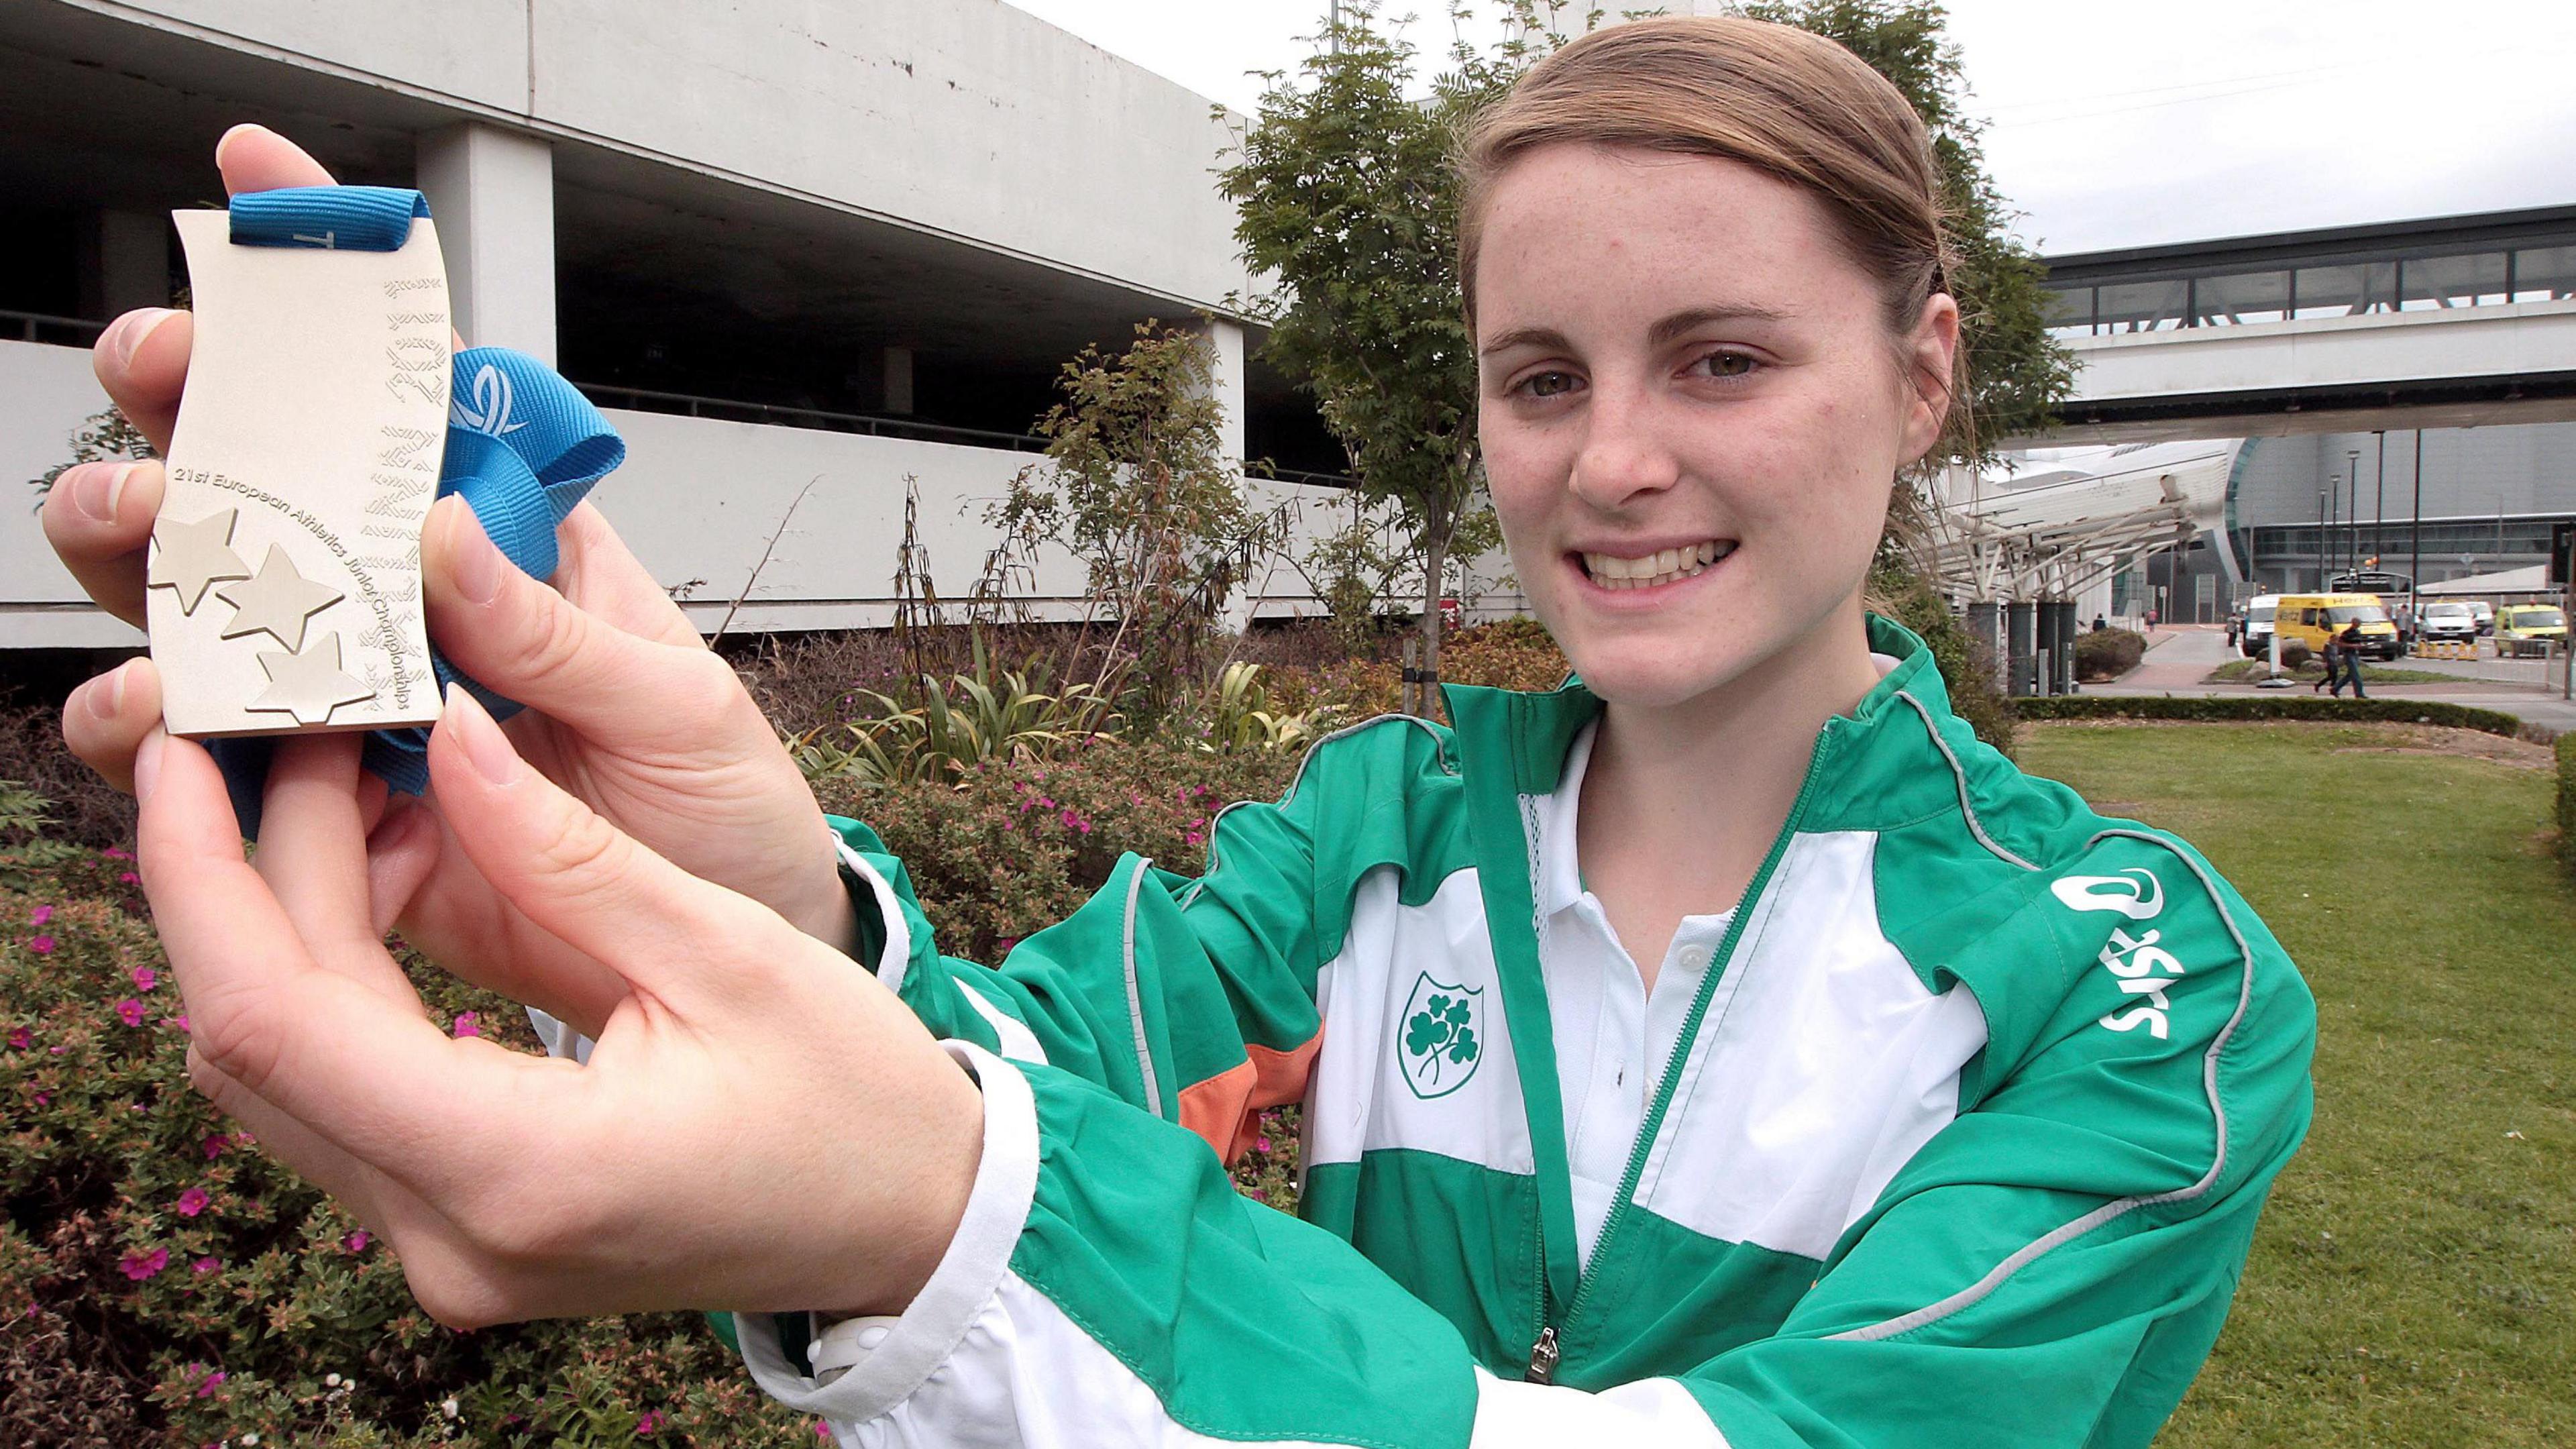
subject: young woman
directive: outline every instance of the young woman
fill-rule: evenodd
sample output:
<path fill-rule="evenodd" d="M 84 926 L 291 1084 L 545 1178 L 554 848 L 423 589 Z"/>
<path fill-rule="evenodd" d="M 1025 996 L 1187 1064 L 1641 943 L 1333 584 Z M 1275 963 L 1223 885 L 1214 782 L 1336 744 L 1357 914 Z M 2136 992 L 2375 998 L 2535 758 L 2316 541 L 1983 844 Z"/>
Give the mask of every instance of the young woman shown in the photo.
<path fill-rule="evenodd" d="M 419 1296 L 445 1322 L 722 1304 L 763 1387 L 861 1444 L 2147 1444 L 2218 1335 L 2267 1188 L 2307 1125 L 2312 1003 L 2275 941 L 2198 854 L 2017 772 L 1955 719 L 1920 641 L 1863 611 L 1862 588 L 1900 474 L 1934 445 L 1954 404 L 1957 329 L 1925 132 L 1897 93 L 1847 52 L 1791 29 L 1704 18 L 1626 24 L 1572 44 L 1537 68 L 1470 138 L 1462 264 L 1482 381 L 1483 453 L 1519 579 L 1581 678 L 1547 695 L 1451 688 L 1451 726 L 1391 717 L 1319 743 L 1284 800 L 1227 810 L 1195 881 L 1129 857 L 1095 900 L 990 968 L 943 957 L 897 863 L 861 823 L 824 821 L 738 690 L 592 514 L 574 516 L 560 595 L 511 574 L 461 509 L 443 504 L 427 544 L 433 629 L 468 670 L 553 716 L 503 730 L 460 695 L 432 741 L 433 803 L 380 814 L 345 741 L 296 741 L 279 756 L 254 869 L 205 754 L 161 735 L 148 665 L 95 681 L 66 714 L 75 746 L 142 794 L 144 874 L 192 1012 L 199 1083 L 391 1239 Z M 415 944 L 597 1038 L 585 1067 L 442 1037 L 376 943 L 396 916 Z M 47 526 L 100 597 L 127 607 L 158 474 L 146 466 L 57 488 Z M 1261 1107 L 1305 1103 L 1303 1222 L 1241 1200 L 1221 1169 Z M 102 376 L 152 430 L 175 398 L 185 324 L 149 316 L 102 341 Z M 275 137 L 244 133 L 220 157 L 236 189 L 316 179 Z"/>

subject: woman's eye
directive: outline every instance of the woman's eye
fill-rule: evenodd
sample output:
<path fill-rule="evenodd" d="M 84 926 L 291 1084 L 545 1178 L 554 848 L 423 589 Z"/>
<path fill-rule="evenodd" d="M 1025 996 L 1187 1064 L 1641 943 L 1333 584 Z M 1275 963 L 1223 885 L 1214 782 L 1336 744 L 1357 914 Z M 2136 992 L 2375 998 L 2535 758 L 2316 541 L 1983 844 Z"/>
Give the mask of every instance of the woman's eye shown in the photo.
<path fill-rule="evenodd" d="M 1521 388 L 1528 396 L 1544 398 L 1558 396 L 1570 391 L 1577 385 L 1577 381 L 1572 374 L 1560 371 L 1544 371 L 1533 375 L 1523 381 Z"/>
<path fill-rule="evenodd" d="M 1703 356 L 1695 365 L 1713 377 L 1730 379 L 1747 377 L 1760 366 L 1756 358 L 1744 352 L 1720 351 Z"/>

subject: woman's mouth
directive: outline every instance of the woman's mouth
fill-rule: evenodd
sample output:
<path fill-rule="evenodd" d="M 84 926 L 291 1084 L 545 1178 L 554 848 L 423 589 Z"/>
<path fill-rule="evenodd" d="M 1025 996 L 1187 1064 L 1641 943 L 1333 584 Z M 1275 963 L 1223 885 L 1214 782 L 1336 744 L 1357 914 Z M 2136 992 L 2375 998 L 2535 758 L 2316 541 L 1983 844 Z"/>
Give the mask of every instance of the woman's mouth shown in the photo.
<path fill-rule="evenodd" d="M 1699 575 L 1732 553 L 1737 546 L 1734 540 L 1709 539 L 1633 557 L 1602 552 L 1580 551 L 1576 556 L 1585 574 L 1595 585 L 1608 590 L 1648 589 L 1676 583 Z"/>

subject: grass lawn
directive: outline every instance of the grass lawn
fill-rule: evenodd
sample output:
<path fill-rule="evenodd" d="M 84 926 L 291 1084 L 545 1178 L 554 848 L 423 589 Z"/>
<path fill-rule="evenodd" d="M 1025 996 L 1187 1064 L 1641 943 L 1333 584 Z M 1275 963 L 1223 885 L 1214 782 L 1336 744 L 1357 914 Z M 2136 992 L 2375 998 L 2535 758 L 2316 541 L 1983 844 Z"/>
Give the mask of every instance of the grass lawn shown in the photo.
<path fill-rule="evenodd" d="M 2320 1003 L 2316 1120 L 2304 1149 L 2279 1177 L 2224 1337 L 2159 1446 L 2567 1446 L 2576 1443 L 2576 890 L 2546 853 L 2551 777 L 2527 765 L 2445 751 L 2442 733 L 2401 726 L 2068 724 L 2025 730 L 2023 767 L 2068 782 L 2107 812 L 2141 818 L 2189 838 L 2240 888 L 2298 963 Z"/>
<path fill-rule="evenodd" d="M 2362 667 L 2364 686 L 2371 684 L 2458 683 L 2462 676 L 2426 670 L 2403 668 L 2365 662 Z M 2204 676 L 2202 683 L 2250 682 L 2266 676 L 2269 671 L 2268 660 L 2244 658 L 2228 661 Z M 2324 676 L 2323 663 L 2313 661 L 2307 665 L 2283 672 L 2302 682 L 2321 681 Z"/>

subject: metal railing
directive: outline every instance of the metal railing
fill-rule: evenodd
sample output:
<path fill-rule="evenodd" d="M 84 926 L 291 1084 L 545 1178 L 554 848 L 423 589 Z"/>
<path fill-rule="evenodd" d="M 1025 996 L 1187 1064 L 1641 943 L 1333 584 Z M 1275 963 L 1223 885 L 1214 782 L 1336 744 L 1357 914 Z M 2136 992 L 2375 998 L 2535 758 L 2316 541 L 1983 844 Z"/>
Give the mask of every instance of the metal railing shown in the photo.
<path fill-rule="evenodd" d="M 576 382 L 574 386 L 602 406 L 623 406 L 633 410 L 945 443 L 1024 452 L 1044 452 L 1046 440 L 1028 435 L 924 422 L 912 419 L 699 396 L 602 383 Z"/>
<path fill-rule="evenodd" d="M 2052 283 L 2047 321 L 2053 334 L 2061 337 L 2162 331 L 2392 312 L 2446 310 L 2576 298 L 2576 244 L 2417 251 L 2372 257 L 2299 260 L 2252 265 L 2214 262 L 2205 268 L 2161 268 L 2130 277 L 2108 276 Z"/>
<path fill-rule="evenodd" d="M 0 333 L 20 341 L 82 347 L 92 345 L 107 326 L 106 322 L 0 309 Z"/>

